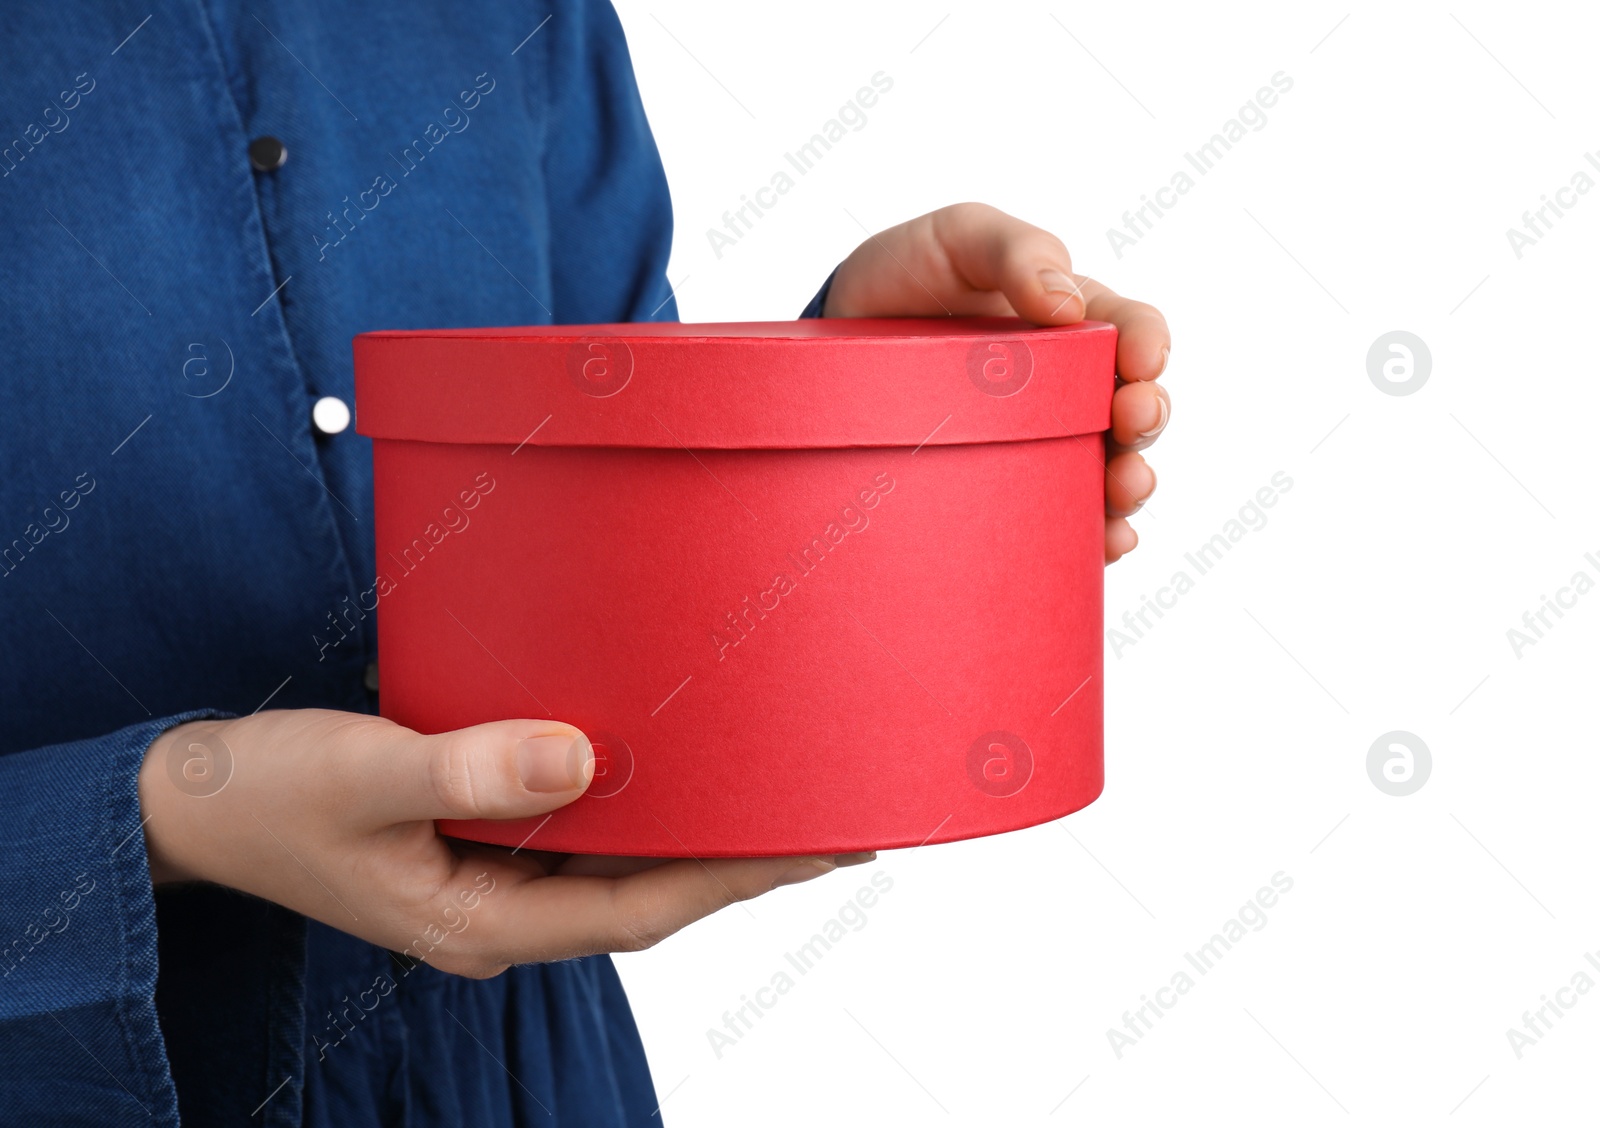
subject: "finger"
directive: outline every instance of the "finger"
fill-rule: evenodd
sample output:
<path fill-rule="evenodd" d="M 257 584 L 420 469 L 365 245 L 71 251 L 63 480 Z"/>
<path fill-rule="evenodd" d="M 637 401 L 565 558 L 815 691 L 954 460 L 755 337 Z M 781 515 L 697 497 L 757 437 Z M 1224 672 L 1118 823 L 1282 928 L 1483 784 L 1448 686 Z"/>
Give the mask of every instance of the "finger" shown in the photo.
<path fill-rule="evenodd" d="M 481 843 L 460 839 L 449 839 L 453 851 L 460 857 L 487 857 L 520 865 L 530 876 L 543 877 L 559 875 L 579 876 L 620 877 L 664 864 L 675 859 L 664 857 L 573 854 Z"/>
<path fill-rule="evenodd" d="M 1082 288 L 1088 299 L 1087 319 L 1112 323 L 1118 330 L 1116 373 L 1127 381 L 1146 381 L 1155 379 L 1165 371 L 1170 353 L 1171 337 L 1164 316 L 1151 305 L 1125 298 L 1093 279 L 1081 278 Z"/>
<path fill-rule="evenodd" d="M 1138 543 L 1138 537 L 1136 532 L 1124 517 L 1109 517 L 1106 521 L 1105 556 L 1107 564 L 1113 563 L 1135 548 Z"/>
<path fill-rule="evenodd" d="M 1142 450 L 1158 438 L 1170 419 L 1170 400 L 1165 390 L 1153 381 L 1126 384 L 1116 390 L 1112 401 L 1110 439 L 1108 454 Z"/>
<path fill-rule="evenodd" d="M 659 857 L 616 856 L 600 855 L 573 855 L 554 871 L 560 875 L 581 876 L 621 877 L 667 864 L 674 859 Z"/>
<path fill-rule="evenodd" d="M 1111 517 L 1125 517 L 1137 512 L 1155 489 L 1157 476 L 1139 453 L 1126 452 L 1110 458 L 1106 465 L 1105 491 L 1106 495 L 1105 512 Z"/>
<path fill-rule="evenodd" d="M 530 817 L 562 807 L 579 797 L 592 778 L 595 760 L 587 737 L 575 727 L 554 721 L 510 720 L 484 724 L 435 735 L 423 735 L 395 725 L 391 740 L 362 742 L 352 759 L 359 816 L 376 825 L 431 819 L 509 819 Z"/>
<path fill-rule="evenodd" d="M 661 857 L 607 856 L 602 855 L 572 855 L 564 858 L 559 865 L 550 867 L 550 872 L 566 875 L 586 875 L 619 877 L 657 867 L 676 859 Z M 878 856 L 874 850 L 849 854 L 835 855 L 828 858 L 835 866 L 842 868 L 862 864 L 873 860 Z"/>
<path fill-rule="evenodd" d="M 837 868 L 830 859 L 789 857 L 756 859 L 674 859 L 633 874 L 617 877 L 562 875 L 517 883 L 484 914 L 480 943 L 489 959 L 504 964 L 565 959 L 607 952 L 635 951 L 648 948 L 691 923 L 732 904 L 753 898 L 780 886 L 814 879 Z"/>
<path fill-rule="evenodd" d="M 997 291 L 1017 315 L 1041 325 L 1066 325 L 1084 319 L 1088 302 L 1080 277 L 1072 273 L 1070 255 L 1061 240 L 1049 232 L 987 205 L 961 204 L 931 214 L 934 235 L 955 272 L 968 289 L 986 297 L 981 304 L 992 305 Z M 954 312 L 989 313 L 991 308 L 963 309 Z"/>
<path fill-rule="evenodd" d="M 530 876 L 549 876 L 559 872 L 572 856 L 564 853 L 529 849 L 524 846 L 515 847 L 444 836 L 443 840 L 454 854 L 465 862 L 475 858 L 490 859 L 516 865 Z"/>

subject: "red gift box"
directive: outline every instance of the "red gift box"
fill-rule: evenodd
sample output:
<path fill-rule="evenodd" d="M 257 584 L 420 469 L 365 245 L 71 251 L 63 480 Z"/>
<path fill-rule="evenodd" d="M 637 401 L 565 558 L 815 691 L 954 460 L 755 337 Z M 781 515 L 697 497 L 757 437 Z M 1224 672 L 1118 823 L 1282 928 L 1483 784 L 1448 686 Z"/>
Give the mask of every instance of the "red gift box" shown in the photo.
<path fill-rule="evenodd" d="M 374 439 L 380 680 L 383 715 L 427 733 L 510 717 L 554 717 L 582 728 L 595 744 L 596 779 L 576 803 L 539 819 L 440 823 L 454 837 L 561 852 L 665 856 L 832 854 L 976 837 L 1050 821 L 1089 804 L 1102 789 L 1103 442 L 1114 384 L 1115 328 L 1095 322 L 1048 330 L 1010 319 L 951 318 L 702 325 L 672 323 L 368 333 L 355 339 L 358 430 Z"/>

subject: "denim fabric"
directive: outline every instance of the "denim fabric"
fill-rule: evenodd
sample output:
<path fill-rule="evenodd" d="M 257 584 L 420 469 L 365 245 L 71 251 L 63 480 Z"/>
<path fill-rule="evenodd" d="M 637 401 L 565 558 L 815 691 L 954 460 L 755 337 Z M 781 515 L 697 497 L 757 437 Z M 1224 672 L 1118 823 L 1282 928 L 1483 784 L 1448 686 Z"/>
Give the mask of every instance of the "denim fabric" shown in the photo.
<path fill-rule="evenodd" d="M 799 316 L 803 319 L 824 317 L 823 310 L 838 269 L 830 274 L 814 297 L 810 301 Z"/>
<path fill-rule="evenodd" d="M 0 436 L 0 1075 L 0 1124 L 338 1124 L 647 1124 L 657 1104 L 633 1022 L 609 959 L 526 967 L 481 983 L 414 968 L 377 1007 L 350 1014 L 330 1049 L 327 1025 L 381 972 L 399 975 L 387 953 L 269 905 L 216 888 L 151 894 L 135 777 L 149 742 L 187 716 L 309 706 L 374 710 L 363 676 L 376 654 L 371 620 L 337 613 L 373 581 L 370 444 L 351 429 L 325 436 L 311 427 L 311 404 L 329 394 L 353 404 L 350 337 L 374 329 L 675 318 L 665 271 L 671 232 L 670 203 L 617 18 L 604 3 L 454 5 L 392 0 L 110 0 L 90 6 L 13 0 L 0 8 Z M 286 143 L 283 167 L 254 172 L 246 148 L 266 134 Z"/>
<path fill-rule="evenodd" d="M 176 1124 L 177 1102 L 165 1065 L 154 1000 L 158 972 L 156 915 L 142 833 L 136 778 L 148 744 L 168 726 L 205 715 L 199 712 L 135 724 L 101 737 L 18 752 L 0 758 L 5 817 L 0 823 L 0 912 L 5 917 L 0 950 L 0 1124 L 100 1125 L 114 1123 Z"/>

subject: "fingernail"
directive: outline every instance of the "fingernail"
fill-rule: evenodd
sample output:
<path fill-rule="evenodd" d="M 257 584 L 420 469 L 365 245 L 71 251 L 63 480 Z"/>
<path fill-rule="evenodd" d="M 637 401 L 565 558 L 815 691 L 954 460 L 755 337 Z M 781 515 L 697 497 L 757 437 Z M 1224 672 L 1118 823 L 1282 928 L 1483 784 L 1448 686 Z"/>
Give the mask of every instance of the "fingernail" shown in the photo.
<path fill-rule="evenodd" d="M 877 858 L 877 851 L 866 851 L 834 856 L 833 860 L 838 867 L 842 868 L 867 863 Z"/>
<path fill-rule="evenodd" d="M 1144 495 L 1137 499 L 1137 504 L 1142 506 L 1155 491 L 1157 482 L 1155 471 L 1148 467 L 1151 478 L 1151 483 L 1150 487 Z"/>
<path fill-rule="evenodd" d="M 1158 393 L 1159 414 L 1157 423 L 1150 429 L 1139 433 L 1140 438 L 1152 438 L 1157 436 L 1163 431 L 1169 420 L 1170 410 L 1167 398 Z"/>
<path fill-rule="evenodd" d="M 1079 299 L 1080 307 L 1084 308 L 1079 285 L 1070 276 L 1051 267 L 1040 271 L 1038 276 L 1045 292 L 1052 295 L 1059 294 L 1063 295 L 1058 305 L 1052 310 L 1051 317 L 1056 316 L 1066 304 L 1074 298 Z"/>
<path fill-rule="evenodd" d="M 821 858 L 812 858 L 787 871 L 774 882 L 772 888 L 803 882 L 833 871 L 836 867 L 834 863 Z"/>
<path fill-rule="evenodd" d="M 549 793 L 585 788 L 593 777 L 594 759 L 591 744 L 585 735 L 561 733 L 526 738 L 519 742 L 516 752 L 519 775 L 529 791 Z"/>
<path fill-rule="evenodd" d="M 1168 363 L 1170 351 L 1170 347 L 1163 347 L 1161 350 L 1161 364 L 1156 375 L 1159 378 L 1164 372 Z"/>

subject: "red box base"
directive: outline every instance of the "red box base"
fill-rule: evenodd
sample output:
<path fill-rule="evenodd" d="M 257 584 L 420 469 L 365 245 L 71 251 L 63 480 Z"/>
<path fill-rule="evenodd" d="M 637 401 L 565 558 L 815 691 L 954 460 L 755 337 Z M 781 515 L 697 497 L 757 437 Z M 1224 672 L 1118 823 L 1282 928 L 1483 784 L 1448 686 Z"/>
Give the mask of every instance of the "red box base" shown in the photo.
<path fill-rule="evenodd" d="M 1103 445 L 1098 432 L 1012 441 L 810 449 L 731 449 L 440 442 L 377 435 L 374 448 L 380 570 L 380 698 L 385 716 L 426 732 L 503 718 L 553 716 L 582 728 L 596 744 L 597 775 L 586 797 L 538 820 L 440 823 L 444 833 L 502 845 L 560 852 L 674 856 L 828 854 L 911 846 L 991 834 L 1053 820 L 1089 804 L 1102 790 Z M 1093 360 L 1106 384 L 1092 413 L 1110 409 L 1108 334 L 1095 334 Z"/>

